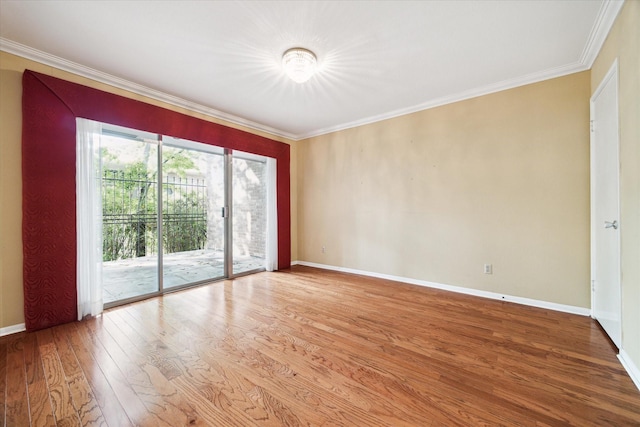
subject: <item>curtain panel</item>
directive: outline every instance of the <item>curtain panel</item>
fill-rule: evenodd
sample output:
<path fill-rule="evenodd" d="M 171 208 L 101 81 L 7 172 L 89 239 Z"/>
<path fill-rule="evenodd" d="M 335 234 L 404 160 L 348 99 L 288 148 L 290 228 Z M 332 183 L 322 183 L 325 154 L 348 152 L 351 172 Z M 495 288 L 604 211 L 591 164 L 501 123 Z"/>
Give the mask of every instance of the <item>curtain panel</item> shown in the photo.
<path fill-rule="evenodd" d="M 77 317 L 79 321 L 87 316 L 98 316 L 103 310 L 102 257 L 103 253 L 102 236 L 102 209 L 101 186 L 100 142 L 102 127 L 100 122 L 77 118 L 76 123 L 77 132 L 76 139 L 76 238 L 77 252 L 76 262 L 77 300 Z"/>
<path fill-rule="evenodd" d="M 289 268 L 291 262 L 290 205 L 290 150 L 287 144 L 127 98 L 27 70 L 23 73 L 23 131 L 22 135 L 24 295 L 25 324 L 28 332 L 77 320 L 76 250 L 76 118 L 84 118 L 181 138 L 269 157 L 276 158 L 277 215 L 277 269 Z"/>

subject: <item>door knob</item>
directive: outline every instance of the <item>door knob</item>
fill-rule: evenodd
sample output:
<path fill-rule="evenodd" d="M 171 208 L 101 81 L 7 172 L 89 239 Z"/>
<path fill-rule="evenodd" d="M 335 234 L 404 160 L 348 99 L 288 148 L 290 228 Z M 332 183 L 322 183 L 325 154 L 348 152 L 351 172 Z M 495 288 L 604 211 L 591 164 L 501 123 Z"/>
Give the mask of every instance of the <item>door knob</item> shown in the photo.
<path fill-rule="evenodd" d="M 617 220 L 615 220 L 611 222 L 609 221 L 605 221 L 605 228 L 610 228 L 617 229 L 618 227 L 618 225 Z"/>

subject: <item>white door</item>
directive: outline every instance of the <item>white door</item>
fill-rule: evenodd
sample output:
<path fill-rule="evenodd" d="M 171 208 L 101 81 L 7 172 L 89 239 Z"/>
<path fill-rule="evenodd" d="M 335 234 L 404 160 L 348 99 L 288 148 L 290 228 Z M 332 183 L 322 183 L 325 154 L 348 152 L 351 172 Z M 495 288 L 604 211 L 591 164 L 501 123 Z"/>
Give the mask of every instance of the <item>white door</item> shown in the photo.
<path fill-rule="evenodd" d="M 619 173 L 618 97 L 618 73 L 616 60 L 591 99 L 591 219 L 592 253 L 591 257 L 592 273 L 592 302 L 593 316 L 600 324 L 617 347 L 621 348 L 621 289 L 620 258 Z"/>

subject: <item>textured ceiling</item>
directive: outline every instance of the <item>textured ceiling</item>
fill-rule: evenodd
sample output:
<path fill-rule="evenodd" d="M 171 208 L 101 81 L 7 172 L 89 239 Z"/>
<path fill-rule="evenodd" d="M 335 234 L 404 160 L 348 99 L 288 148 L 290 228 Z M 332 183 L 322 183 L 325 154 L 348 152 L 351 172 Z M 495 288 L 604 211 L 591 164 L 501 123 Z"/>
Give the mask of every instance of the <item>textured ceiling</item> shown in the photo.
<path fill-rule="evenodd" d="M 539 80 L 588 69 L 622 4 L 608 1 L 376 1 L 282 2 L 170 1 L 0 1 L 0 49 L 215 116 L 294 139 L 325 133 Z M 305 84 L 292 83 L 282 71 L 279 63 L 284 50 L 299 45 L 317 53 L 321 71 Z"/>

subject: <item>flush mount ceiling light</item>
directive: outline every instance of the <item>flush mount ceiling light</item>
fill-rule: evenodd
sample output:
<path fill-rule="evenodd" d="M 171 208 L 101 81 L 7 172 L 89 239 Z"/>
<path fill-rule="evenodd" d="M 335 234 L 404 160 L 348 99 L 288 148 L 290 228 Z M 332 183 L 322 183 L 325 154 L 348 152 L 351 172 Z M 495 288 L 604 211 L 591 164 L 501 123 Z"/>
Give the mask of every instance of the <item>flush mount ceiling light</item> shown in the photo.
<path fill-rule="evenodd" d="M 282 62 L 284 70 L 291 79 L 298 83 L 302 83 L 310 79 L 316 70 L 317 59 L 314 53 L 307 49 L 297 47 L 295 48 L 291 48 L 284 52 Z"/>

